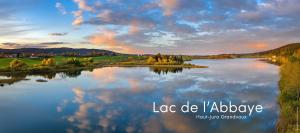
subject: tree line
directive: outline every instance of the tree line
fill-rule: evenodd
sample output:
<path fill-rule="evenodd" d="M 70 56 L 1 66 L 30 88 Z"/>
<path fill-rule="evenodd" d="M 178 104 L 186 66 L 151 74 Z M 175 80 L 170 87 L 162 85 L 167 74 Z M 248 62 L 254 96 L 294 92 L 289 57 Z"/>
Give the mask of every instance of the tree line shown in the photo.
<path fill-rule="evenodd" d="M 147 64 L 160 65 L 179 65 L 184 63 L 184 61 L 183 56 L 169 55 L 161 55 L 159 52 L 158 54 L 151 56 L 149 56 L 147 60 Z"/>

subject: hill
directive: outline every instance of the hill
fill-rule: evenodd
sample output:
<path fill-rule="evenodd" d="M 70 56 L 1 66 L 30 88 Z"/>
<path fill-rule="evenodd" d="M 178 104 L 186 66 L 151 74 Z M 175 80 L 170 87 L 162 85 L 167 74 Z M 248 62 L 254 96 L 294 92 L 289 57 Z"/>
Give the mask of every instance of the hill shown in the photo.
<path fill-rule="evenodd" d="M 210 55 L 194 55 L 190 56 L 191 58 L 196 59 L 225 59 L 242 58 L 261 58 L 266 57 L 268 58 L 274 56 L 274 55 L 278 57 L 286 57 L 299 56 L 300 58 L 300 43 L 291 43 L 293 44 L 288 44 L 284 46 L 275 49 L 259 52 L 251 53 L 233 54 L 228 54 Z"/>
<path fill-rule="evenodd" d="M 3 56 L 11 56 L 13 55 L 24 56 L 38 55 L 36 56 L 43 55 L 51 55 L 53 56 L 58 55 L 62 55 L 81 56 L 87 56 L 106 55 L 116 55 L 120 54 L 112 51 L 97 49 L 86 49 L 82 48 L 78 49 L 68 48 L 21 48 L 19 49 L 0 49 L 0 54 Z"/>
<path fill-rule="evenodd" d="M 280 56 L 289 57 L 298 52 L 300 48 L 300 43 L 291 43 L 293 44 L 288 44 L 278 48 L 270 50 L 259 52 L 253 53 L 239 54 L 235 54 L 239 57 L 269 57 L 274 55 L 276 56 Z"/>

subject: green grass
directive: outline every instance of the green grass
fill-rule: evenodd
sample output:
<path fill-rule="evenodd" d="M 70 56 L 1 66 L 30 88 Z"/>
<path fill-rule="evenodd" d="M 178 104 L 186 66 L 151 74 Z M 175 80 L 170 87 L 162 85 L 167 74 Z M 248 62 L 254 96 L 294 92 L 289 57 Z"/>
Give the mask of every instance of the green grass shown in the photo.
<path fill-rule="evenodd" d="M 31 66 L 35 64 L 40 64 L 42 60 L 42 58 L 37 58 L 33 59 L 27 58 L 20 58 L 20 60 L 21 60 L 27 64 L 27 65 Z M 10 62 L 14 59 L 12 58 L 0 58 L 0 68 L 3 68 L 1 69 L 8 67 Z"/>
<path fill-rule="evenodd" d="M 0 71 L 4 73 L 6 72 L 10 72 L 13 70 L 14 72 L 19 71 L 19 72 L 23 71 L 32 72 L 41 72 L 58 71 L 70 69 L 89 68 L 93 67 L 106 66 L 117 66 L 132 67 L 136 66 L 151 67 L 172 67 L 193 68 L 202 68 L 206 66 L 200 66 L 189 64 L 182 64 L 176 65 L 166 64 L 164 65 L 160 64 L 154 65 L 150 65 L 146 63 L 146 58 L 147 57 L 143 56 L 123 55 L 120 55 L 116 56 L 108 56 L 86 57 L 70 57 L 58 56 L 52 57 L 55 59 L 56 65 L 52 66 L 49 66 L 41 65 L 42 60 L 46 58 L 18 58 L 18 60 L 20 60 L 25 63 L 28 67 L 19 68 L 17 69 L 13 69 L 9 68 L 9 65 L 13 58 L 0 58 Z M 77 64 L 73 64 L 68 61 L 71 58 L 77 58 L 81 63 Z M 92 58 L 93 62 L 88 63 L 84 58 Z"/>
<path fill-rule="evenodd" d="M 117 56 L 104 56 L 92 57 L 95 63 L 110 63 L 126 61 L 131 60 L 142 59 L 142 57 L 132 56 L 123 55 L 119 55 Z M 22 61 L 28 65 L 31 66 L 39 64 L 41 64 L 41 61 L 45 58 L 18 58 Z M 0 58 L 0 69 L 2 69 L 8 67 L 10 62 L 15 58 Z M 72 58 L 73 57 L 55 56 L 54 58 L 56 62 L 57 65 L 62 65 L 68 58 Z M 76 58 L 81 59 L 85 58 L 87 57 L 78 57 Z"/>
<path fill-rule="evenodd" d="M 288 60 L 281 65 L 280 70 L 280 75 L 279 86 L 280 88 L 279 103 L 281 107 L 280 114 L 280 118 L 278 124 L 277 123 L 278 132 L 291 133 L 296 133 L 296 129 L 299 125 L 297 122 L 297 115 L 299 115 L 300 114 L 297 110 L 300 106 L 300 96 L 299 98 L 300 92 L 300 61 L 292 61 Z"/>
<path fill-rule="evenodd" d="M 96 62 L 109 62 L 114 61 L 112 62 L 120 61 L 124 61 L 128 60 L 128 56 L 99 56 L 97 57 L 93 57 L 93 60 Z"/>
<path fill-rule="evenodd" d="M 8 58 L 1 58 L 0 61 L 0 68 L 4 68 L 8 66 L 9 62 L 13 60 L 14 59 Z"/>

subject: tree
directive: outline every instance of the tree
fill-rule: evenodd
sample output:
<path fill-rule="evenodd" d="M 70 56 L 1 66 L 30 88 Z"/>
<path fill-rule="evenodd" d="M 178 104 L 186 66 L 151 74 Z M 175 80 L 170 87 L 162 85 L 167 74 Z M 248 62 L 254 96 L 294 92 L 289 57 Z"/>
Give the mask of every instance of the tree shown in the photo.
<path fill-rule="evenodd" d="M 293 56 L 298 59 L 300 59 L 300 49 L 298 49 L 298 50 L 294 52 Z"/>
<path fill-rule="evenodd" d="M 147 64 L 154 64 L 156 61 L 156 59 L 151 56 L 147 59 Z"/>
<path fill-rule="evenodd" d="M 159 54 L 152 56 L 148 57 L 147 62 L 149 64 L 164 65 L 176 65 L 183 64 L 184 62 L 183 57 L 181 56 L 164 55 L 161 55 L 159 52 Z"/>
<path fill-rule="evenodd" d="M 154 58 L 159 59 L 157 58 L 161 58 L 161 54 L 159 52 L 157 55 L 156 54 Z"/>
<path fill-rule="evenodd" d="M 51 58 L 47 58 L 49 59 L 43 59 L 42 61 L 42 65 L 45 66 L 54 66 L 56 64 L 55 59 Z"/>
<path fill-rule="evenodd" d="M 76 58 L 69 58 L 68 60 L 67 58 L 66 64 L 72 64 L 77 66 L 81 66 L 83 64 L 80 62 L 81 61 Z"/>
<path fill-rule="evenodd" d="M 93 58 L 84 58 L 84 61 L 89 63 L 93 63 L 94 62 Z"/>
<path fill-rule="evenodd" d="M 90 65 L 94 62 L 93 58 L 89 57 L 90 58 L 83 58 L 83 60 L 82 60 L 85 65 Z"/>
<path fill-rule="evenodd" d="M 162 64 L 162 59 L 159 57 L 157 60 L 157 64 Z"/>
<path fill-rule="evenodd" d="M 27 66 L 25 63 L 20 60 L 16 59 L 15 59 L 11 61 L 9 65 L 10 68 L 16 70 L 17 69 L 21 69 Z"/>

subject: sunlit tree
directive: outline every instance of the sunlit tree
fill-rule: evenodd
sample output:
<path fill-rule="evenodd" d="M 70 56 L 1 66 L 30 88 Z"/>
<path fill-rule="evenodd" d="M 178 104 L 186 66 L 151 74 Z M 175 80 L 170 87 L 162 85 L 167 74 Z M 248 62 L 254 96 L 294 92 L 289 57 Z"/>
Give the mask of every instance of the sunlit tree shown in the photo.
<path fill-rule="evenodd" d="M 51 58 L 47 58 L 49 59 L 43 59 L 41 64 L 45 66 L 54 66 L 56 63 L 55 59 Z"/>
<path fill-rule="evenodd" d="M 21 69 L 27 66 L 26 63 L 23 62 L 23 61 L 16 59 L 12 60 L 9 64 L 9 66 L 10 68 L 15 70 L 16 69 Z"/>

